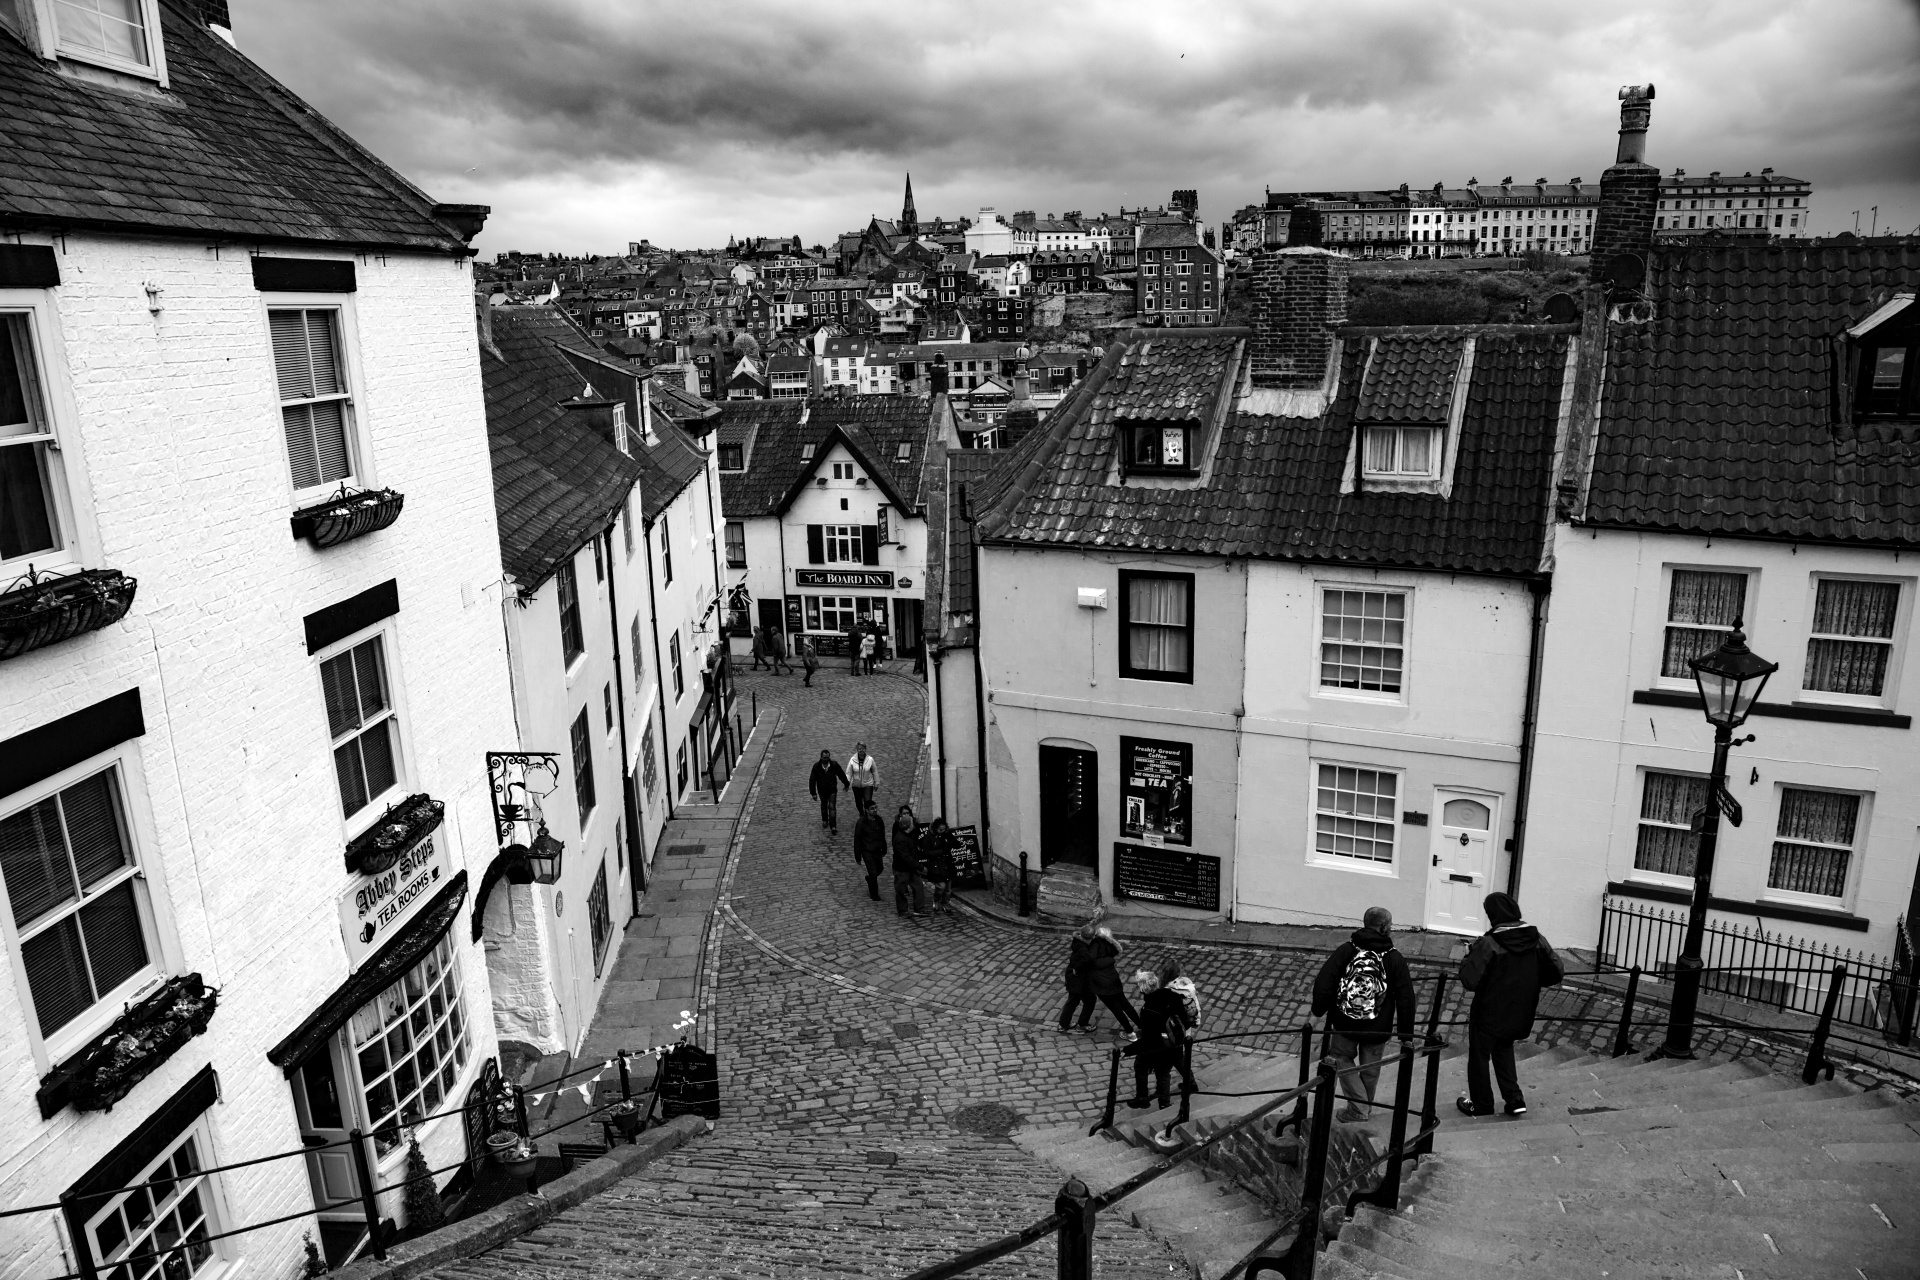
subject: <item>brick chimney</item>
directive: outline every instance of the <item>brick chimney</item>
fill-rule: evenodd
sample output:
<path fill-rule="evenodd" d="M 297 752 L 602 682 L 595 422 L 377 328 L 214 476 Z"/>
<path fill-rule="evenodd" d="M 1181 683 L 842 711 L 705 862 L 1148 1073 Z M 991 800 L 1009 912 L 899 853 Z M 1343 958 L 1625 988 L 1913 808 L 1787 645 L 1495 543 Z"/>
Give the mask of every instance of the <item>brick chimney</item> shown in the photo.
<path fill-rule="evenodd" d="M 1337 327 L 1346 322 L 1349 260 L 1343 255 L 1293 238 L 1300 229 L 1296 222 L 1286 248 L 1266 247 L 1256 255 L 1252 270 L 1253 334 L 1250 344 L 1252 378 L 1255 386 L 1277 388 L 1315 388 L 1323 382 Z"/>
<path fill-rule="evenodd" d="M 1625 86 L 1620 89 L 1621 117 L 1616 163 L 1603 173 L 1591 253 L 1596 273 L 1607 284 L 1609 295 L 1636 290 L 1644 278 L 1647 257 L 1651 250 L 1661 177 L 1660 171 L 1643 160 L 1654 90 L 1653 84 Z"/>

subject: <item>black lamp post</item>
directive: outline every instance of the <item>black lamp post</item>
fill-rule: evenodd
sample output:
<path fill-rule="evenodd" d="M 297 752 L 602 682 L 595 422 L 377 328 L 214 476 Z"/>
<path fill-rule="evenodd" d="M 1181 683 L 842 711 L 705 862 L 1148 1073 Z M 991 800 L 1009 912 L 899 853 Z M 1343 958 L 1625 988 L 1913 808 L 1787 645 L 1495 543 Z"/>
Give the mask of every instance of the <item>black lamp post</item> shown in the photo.
<path fill-rule="evenodd" d="M 1724 809 L 1737 827 L 1741 811 L 1725 790 L 1728 754 L 1733 743 L 1732 732 L 1744 723 L 1768 679 L 1779 666 L 1752 653 L 1747 647 L 1739 618 L 1720 648 L 1691 662 L 1706 717 L 1714 729 L 1714 749 L 1708 793 L 1695 860 L 1694 881 L 1683 951 L 1676 965 L 1674 997 L 1667 1038 L 1656 1057 L 1692 1059 L 1691 1043 L 1703 967 L 1702 950 L 1721 815 Z"/>

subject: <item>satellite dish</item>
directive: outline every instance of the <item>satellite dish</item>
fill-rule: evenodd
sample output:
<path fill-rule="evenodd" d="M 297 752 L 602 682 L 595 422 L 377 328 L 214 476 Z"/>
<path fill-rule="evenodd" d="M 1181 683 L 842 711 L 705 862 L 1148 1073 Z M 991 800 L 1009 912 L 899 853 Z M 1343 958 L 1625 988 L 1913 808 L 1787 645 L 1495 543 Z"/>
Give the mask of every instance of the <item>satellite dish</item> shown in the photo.
<path fill-rule="evenodd" d="M 1572 296 L 1563 292 L 1550 295 L 1544 302 L 1544 312 L 1547 322 L 1557 324 L 1567 324 L 1576 322 L 1580 313 L 1578 304 Z"/>

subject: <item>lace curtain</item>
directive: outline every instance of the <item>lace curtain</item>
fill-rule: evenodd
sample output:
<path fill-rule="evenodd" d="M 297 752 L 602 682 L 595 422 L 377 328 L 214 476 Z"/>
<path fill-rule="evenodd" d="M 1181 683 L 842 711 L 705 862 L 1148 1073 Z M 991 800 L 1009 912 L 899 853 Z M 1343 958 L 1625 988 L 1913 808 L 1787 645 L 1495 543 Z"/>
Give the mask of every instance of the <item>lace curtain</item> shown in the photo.
<path fill-rule="evenodd" d="M 1843 897 L 1857 822 L 1859 798 L 1855 795 L 1788 789 L 1783 792 L 1777 830 L 1778 838 L 1773 846 L 1768 883 L 1770 888 L 1834 898 Z"/>
<path fill-rule="evenodd" d="M 1683 570 L 1674 570 L 1672 576 L 1668 621 L 1673 624 L 1695 624 L 1699 626 L 1670 625 L 1666 628 L 1661 673 L 1666 678 L 1691 679 L 1693 674 L 1689 661 L 1715 651 L 1723 641 L 1727 629 L 1743 616 L 1746 579 L 1744 574 Z"/>
<path fill-rule="evenodd" d="M 1708 784 L 1704 778 L 1648 772 L 1645 776 L 1635 861 L 1636 869 L 1662 874 L 1692 876 L 1698 836 L 1690 827 L 1695 815 L 1703 811 L 1708 801 Z"/>
<path fill-rule="evenodd" d="M 1803 683 L 1806 689 L 1870 697 L 1881 695 L 1891 644 L 1880 642 L 1893 636 L 1899 601 L 1898 584 L 1824 579 L 1819 585 Z M 1837 636 L 1862 637 L 1857 640 L 1828 638 Z"/>

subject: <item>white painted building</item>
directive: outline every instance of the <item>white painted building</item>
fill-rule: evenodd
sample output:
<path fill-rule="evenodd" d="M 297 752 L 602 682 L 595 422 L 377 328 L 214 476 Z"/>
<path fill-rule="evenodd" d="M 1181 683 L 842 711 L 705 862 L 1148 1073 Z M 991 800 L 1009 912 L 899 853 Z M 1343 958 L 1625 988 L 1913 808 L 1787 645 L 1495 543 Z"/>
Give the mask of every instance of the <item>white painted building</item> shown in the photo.
<path fill-rule="evenodd" d="M 513 736 L 467 240 L 486 210 L 435 205 L 249 64 L 205 19 L 224 20 L 224 5 L 131 4 L 109 41 L 67 7 L 32 0 L 0 10 L 0 95 L 10 134 L 0 165 L 0 468 L 8 477 L 0 522 L 0 935 L 9 974 L 0 984 L 1 1210 L 80 1196 L 78 1213 L 27 1212 L 0 1225 L 0 1275 L 25 1279 L 72 1272 L 83 1249 L 104 1276 L 124 1258 L 186 1239 L 165 1275 L 297 1274 L 314 1216 L 255 1226 L 315 1209 L 329 1254 L 350 1253 L 363 1221 L 346 1135 L 360 1129 L 379 1183 L 397 1182 L 412 1131 L 435 1168 L 468 1154 L 458 1111 L 495 1054 L 486 961 L 470 934 L 471 887 L 493 853 L 484 748 Z M 123 1069 L 106 1045 L 177 1019 L 183 1031 Z M 130 1186 L 189 1167 L 150 1213 Z M 18 619 L 31 602 L 62 626 L 33 632 Z M 399 1216 L 399 1191 L 380 1194 L 380 1216 Z"/>

